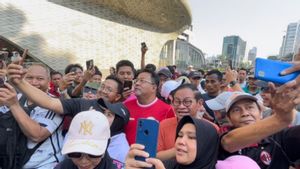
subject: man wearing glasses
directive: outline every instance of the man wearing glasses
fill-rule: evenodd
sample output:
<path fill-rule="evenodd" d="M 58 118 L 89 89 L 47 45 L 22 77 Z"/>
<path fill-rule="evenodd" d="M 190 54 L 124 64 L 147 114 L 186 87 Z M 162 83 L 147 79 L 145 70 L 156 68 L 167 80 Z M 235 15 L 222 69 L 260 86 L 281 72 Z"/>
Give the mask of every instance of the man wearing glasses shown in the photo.
<path fill-rule="evenodd" d="M 149 118 L 156 119 L 158 122 L 171 117 L 174 117 L 174 112 L 171 106 L 158 99 L 156 96 L 159 84 L 159 78 L 157 74 L 149 70 L 145 69 L 140 72 L 134 82 L 134 92 L 136 99 L 131 100 L 124 103 L 130 113 L 130 118 L 129 122 L 125 128 L 125 132 L 129 145 L 135 142 L 136 132 L 136 128 L 137 122 L 139 118 Z"/>

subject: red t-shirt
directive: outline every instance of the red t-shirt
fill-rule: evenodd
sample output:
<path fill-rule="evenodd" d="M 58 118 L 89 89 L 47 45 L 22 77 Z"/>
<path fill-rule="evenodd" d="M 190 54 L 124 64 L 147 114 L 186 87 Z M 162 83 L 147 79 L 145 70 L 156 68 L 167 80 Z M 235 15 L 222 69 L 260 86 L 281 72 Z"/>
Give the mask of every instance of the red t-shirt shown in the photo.
<path fill-rule="evenodd" d="M 129 145 L 135 143 L 136 135 L 136 128 L 137 122 L 139 118 L 153 118 L 160 122 L 161 121 L 168 118 L 174 117 L 175 115 L 173 108 L 171 106 L 156 98 L 153 102 L 148 105 L 140 105 L 137 100 L 138 99 L 131 100 L 127 102 L 124 103 L 130 113 L 130 119 L 128 123 L 125 127 L 125 132 Z"/>

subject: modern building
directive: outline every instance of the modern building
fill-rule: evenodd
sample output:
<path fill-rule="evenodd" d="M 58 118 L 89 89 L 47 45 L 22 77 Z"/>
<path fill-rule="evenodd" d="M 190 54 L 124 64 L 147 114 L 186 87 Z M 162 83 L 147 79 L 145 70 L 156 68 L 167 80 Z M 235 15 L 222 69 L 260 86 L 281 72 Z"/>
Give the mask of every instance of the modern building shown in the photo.
<path fill-rule="evenodd" d="M 297 53 L 300 47 L 300 21 L 299 21 L 295 23 L 290 23 L 287 28 L 286 34 L 283 38 L 282 47 L 281 45 L 280 52 L 280 56 L 283 57 L 284 57 L 290 54 L 295 55 L 293 54 Z"/>
<path fill-rule="evenodd" d="M 258 48 L 254 47 L 253 48 L 249 50 L 248 55 L 248 61 L 251 61 L 249 62 L 254 63 L 257 55 L 257 49 Z"/>
<path fill-rule="evenodd" d="M 160 61 L 159 65 L 161 66 L 166 65 L 176 65 L 178 70 L 182 71 L 186 70 L 189 65 L 193 65 L 194 69 L 198 69 L 203 68 L 204 65 L 205 67 L 205 60 L 203 52 L 198 48 L 190 43 L 189 40 L 192 34 L 192 26 L 190 26 L 189 29 L 185 30 L 176 40 L 171 40 L 166 43 L 162 49 L 160 56 Z"/>
<path fill-rule="evenodd" d="M 131 0 L 111 0 L 107 1 L 99 0 L 25 0 L 0 0 L 0 35 L 6 40 L 20 50 L 28 48 L 30 56 L 35 60 L 43 62 L 53 69 L 57 70 L 62 72 L 66 66 L 71 63 L 80 63 L 84 66 L 85 60 L 94 59 L 94 63 L 106 74 L 110 66 L 114 66 L 120 59 L 127 59 L 133 62 L 136 67 L 140 68 L 141 46 L 141 42 L 146 42 L 149 49 L 146 55 L 146 64 L 151 63 L 159 65 L 162 50 L 165 44 L 167 45 L 170 40 L 176 40 L 179 35 L 191 25 L 191 14 L 187 0 L 153 0 L 149 1 Z"/>
<path fill-rule="evenodd" d="M 243 60 L 245 55 L 246 45 L 246 41 L 244 41 L 238 36 L 235 35 L 231 36 L 227 36 L 223 38 L 223 42 L 222 55 L 225 56 L 228 61 L 232 66 L 234 68 L 238 68 Z"/>

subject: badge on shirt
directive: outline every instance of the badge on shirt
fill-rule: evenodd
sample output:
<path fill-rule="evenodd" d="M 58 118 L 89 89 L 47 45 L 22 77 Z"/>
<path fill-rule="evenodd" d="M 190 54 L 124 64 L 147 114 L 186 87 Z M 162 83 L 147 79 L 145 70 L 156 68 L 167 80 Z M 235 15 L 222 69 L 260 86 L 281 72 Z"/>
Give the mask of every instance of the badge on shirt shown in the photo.
<path fill-rule="evenodd" d="M 262 162 L 266 165 L 270 165 L 271 161 L 271 157 L 270 153 L 269 153 L 266 151 L 262 151 L 260 155 L 260 158 Z"/>

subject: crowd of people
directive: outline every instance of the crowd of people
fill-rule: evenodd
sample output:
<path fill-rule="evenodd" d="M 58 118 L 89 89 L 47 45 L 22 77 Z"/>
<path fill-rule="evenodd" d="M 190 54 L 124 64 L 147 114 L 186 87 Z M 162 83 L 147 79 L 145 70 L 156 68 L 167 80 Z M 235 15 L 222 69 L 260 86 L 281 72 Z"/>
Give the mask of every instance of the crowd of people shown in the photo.
<path fill-rule="evenodd" d="M 255 79 L 253 71 L 242 68 L 235 70 L 228 68 L 223 72 L 216 69 L 206 71 L 202 70 L 195 70 L 191 65 L 185 71 L 179 72 L 174 64 L 159 69 L 153 64 L 145 64 L 145 55 L 148 47 L 142 47 L 141 68 L 137 70 L 132 62 L 128 60 L 121 60 L 114 66 L 110 67 L 110 74 L 102 80 L 103 75 L 97 66 L 93 66 L 85 70 L 80 64 L 71 64 L 66 67 L 64 72 L 50 71 L 48 67 L 41 63 L 34 63 L 24 66 L 23 61 L 27 54 L 27 49 L 20 58 L 8 64 L 2 61 L 3 65 L 0 74 L 3 84 L 0 89 L 0 168 L 7 169 L 117 169 L 121 168 L 132 169 L 155 167 L 157 169 L 258 169 L 287 169 L 291 167 L 300 168 L 300 114 L 297 108 L 300 103 L 300 76 L 286 84 L 280 85 Z M 152 119 L 159 122 L 159 126 L 156 157 L 150 157 L 144 146 L 136 143 L 137 123 L 140 118 Z M 282 72 L 283 75 L 300 70 L 300 65 L 296 62 L 294 66 Z M 145 161 L 136 160 L 136 156 L 145 157 Z"/>

